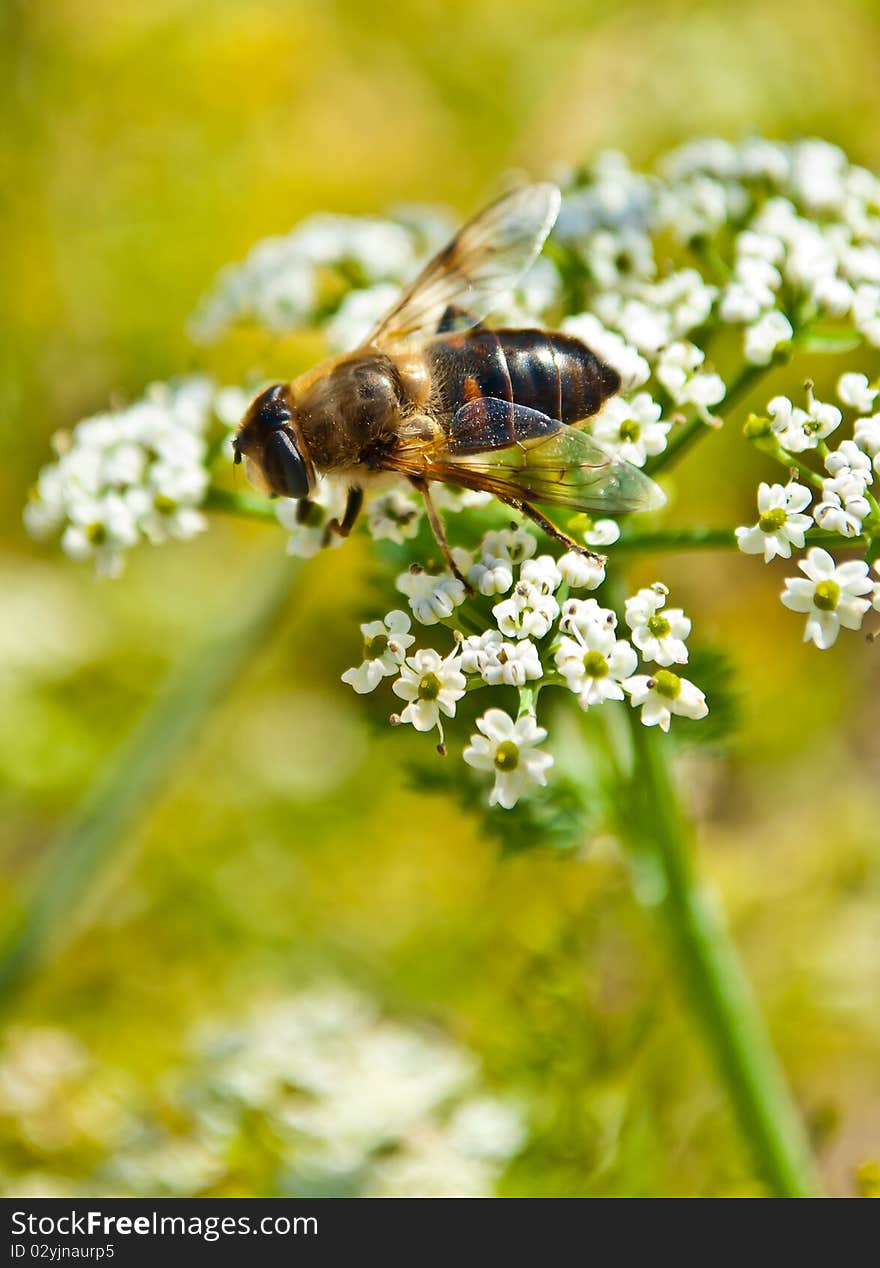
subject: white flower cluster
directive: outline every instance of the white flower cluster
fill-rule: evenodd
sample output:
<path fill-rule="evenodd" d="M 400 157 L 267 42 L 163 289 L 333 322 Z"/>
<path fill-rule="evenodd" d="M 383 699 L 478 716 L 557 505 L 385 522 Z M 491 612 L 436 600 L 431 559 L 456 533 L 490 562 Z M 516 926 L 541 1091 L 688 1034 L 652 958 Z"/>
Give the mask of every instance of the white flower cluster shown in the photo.
<path fill-rule="evenodd" d="M 621 372 L 624 396 L 605 407 L 610 417 L 596 421 L 594 434 L 611 447 L 621 448 L 619 424 L 623 423 L 630 461 L 643 462 L 666 447 L 658 426 L 662 410 L 651 400 L 663 391 L 675 407 L 690 407 L 708 423 L 716 421 L 710 410 L 726 396 L 725 382 L 705 363 L 704 336 L 720 325 L 742 326 L 744 359 L 755 367 L 769 365 L 804 330 L 821 319 L 849 329 L 868 343 L 880 347 L 880 180 L 867 170 L 850 164 L 841 150 L 815 139 L 788 145 L 750 139 L 738 145 L 709 139 L 687 144 L 667 156 L 656 176 L 633 173 L 622 155 L 606 152 L 588 170 L 561 175 L 566 191 L 555 238 L 576 257 L 592 283 L 586 312 L 567 316 L 562 328 L 583 339 Z M 670 233 L 686 254 L 660 269 L 656 238 Z M 631 445 L 633 433 L 653 426 L 643 447 Z M 626 396 L 648 384 L 636 407 Z M 664 260 L 670 258 L 664 237 Z"/>
<path fill-rule="evenodd" d="M 707 239 L 731 224 L 737 226 L 731 272 L 722 289 L 718 310 L 722 320 L 746 326 L 746 359 L 764 365 L 794 333 L 791 318 L 848 318 L 869 344 L 880 347 L 880 181 L 873 173 L 850 163 L 842 150 L 821 140 L 809 139 L 788 145 L 755 139 L 737 145 L 719 140 L 696 141 L 673 152 L 662 167 L 667 181 L 666 224 L 682 238 Z"/>
<path fill-rule="evenodd" d="M 279 1195 L 316 1192 L 363 1196 L 493 1196 L 503 1169 L 523 1146 L 527 1128 L 519 1105 L 486 1093 L 474 1054 L 434 1031 L 384 1017 L 370 997 L 337 986 L 264 1001 L 239 1021 L 203 1027 L 194 1035 L 184 1067 L 165 1082 L 170 1102 L 140 1115 L 135 1087 L 116 1072 L 102 1069 L 82 1046 L 62 1031 L 28 1030 L 12 1032 L 0 1061 L 0 1113 L 23 1149 L 41 1153 L 43 1166 L 30 1185 L 38 1193 L 108 1192 L 138 1196 L 196 1196 L 247 1183 L 248 1142 L 260 1133 L 259 1184 L 268 1159 L 278 1179 Z M 98 1161 L 93 1175 L 63 1175 L 72 1151 Z M 17 1180 L 17 1192 L 28 1188 L 27 1177 Z M 61 1175 L 46 1175 L 55 1160 Z"/>
<path fill-rule="evenodd" d="M 807 533 L 817 529 L 853 542 L 861 536 L 867 520 L 873 533 L 880 531 L 880 510 L 870 487 L 880 469 L 880 414 L 870 414 L 880 390 L 864 374 L 846 373 L 838 380 L 838 395 L 843 405 L 855 414 L 852 439 L 843 439 L 834 450 L 824 442 L 841 426 L 843 414 L 837 406 L 815 400 L 811 385 L 807 384 L 806 409 L 796 406 L 786 397 L 775 397 L 768 403 L 766 419 L 752 417 L 747 430 L 765 445 L 769 440 L 772 457 L 795 470 L 818 491 L 811 514 L 806 513 L 813 497 L 812 490 L 792 477 L 786 485 L 761 483 L 758 493 L 758 521 L 753 525 L 736 528 L 738 547 L 747 554 L 763 554 L 766 563 L 805 548 Z M 862 558 L 838 564 L 823 546 L 813 545 L 798 565 L 806 577 L 787 579 L 781 598 L 786 608 L 808 615 L 803 639 L 824 650 L 835 644 L 840 628 L 858 629 L 872 605 L 880 611 L 880 584 L 871 580 L 869 563 Z M 821 458 L 825 475 L 808 466 L 805 459 L 813 454 Z"/>
<path fill-rule="evenodd" d="M 80 422 L 73 432 L 55 435 L 56 462 L 42 469 L 24 513 L 27 530 L 39 538 L 61 531 L 61 548 L 74 559 L 91 559 L 101 575 L 118 576 L 125 551 L 144 541 L 160 543 L 172 538 L 185 540 L 204 530 L 205 520 L 200 509 L 208 484 L 208 432 L 215 413 L 215 391 L 209 379 L 193 377 L 170 384 L 153 384 L 140 400 L 126 408 L 97 415 Z"/>
<path fill-rule="evenodd" d="M 342 677 L 358 693 L 372 692 L 386 677 L 405 706 L 391 721 L 411 725 L 420 733 L 438 729 L 443 748 L 443 718 L 453 718 L 464 695 L 487 686 L 515 688 L 521 699 L 517 717 L 493 706 L 484 712 L 463 754 L 466 763 L 495 777 L 489 802 L 510 809 L 532 785 L 545 785 L 553 757 L 539 748 L 548 732 L 536 722 L 535 702 L 542 687 L 555 686 L 571 691 L 583 711 L 610 701 L 625 701 L 640 709 L 642 723 L 668 731 L 673 715 L 698 719 L 709 713 L 704 693 L 675 669 L 687 662 L 691 622 L 679 608 L 666 608 L 668 589 L 659 582 L 626 600 L 624 616 L 630 639 L 619 637 L 617 615 L 594 599 L 571 593 L 596 590 L 606 578 L 601 560 L 572 551 L 558 558 L 537 554 L 537 538 L 523 527 L 485 533 L 476 552 L 456 551 L 456 562 L 472 589 L 470 597 L 463 583 L 449 573 L 434 575 L 416 566 L 398 576 L 397 587 L 408 599 L 413 617 L 423 626 L 445 625 L 455 636 L 451 649 L 415 648 L 410 617 L 396 609 L 382 620 L 362 624 L 363 660 Z M 600 524 L 587 528 L 587 537 L 606 534 Z M 637 673 L 640 655 L 646 667 Z"/>
<path fill-rule="evenodd" d="M 236 323 L 253 322 L 269 330 L 278 332 L 332 321 L 336 323 L 334 343 L 344 347 L 355 343 L 392 303 L 399 287 L 451 232 L 451 219 L 435 209 L 409 208 L 394 218 L 321 214 L 310 217 L 286 235 L 267 238 L 259 242 L 242 263 L 222 269 L 212 290 L 205 296 L 191 322 L 191 333 L 200 342 L 214 341 Z"/>

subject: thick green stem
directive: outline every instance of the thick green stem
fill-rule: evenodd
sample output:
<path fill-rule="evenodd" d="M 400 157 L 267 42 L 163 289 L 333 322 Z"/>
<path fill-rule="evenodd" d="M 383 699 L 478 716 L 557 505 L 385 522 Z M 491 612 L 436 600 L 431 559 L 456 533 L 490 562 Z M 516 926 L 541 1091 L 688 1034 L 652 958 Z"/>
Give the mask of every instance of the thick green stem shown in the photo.
<path fill-rule="evenodd" d="M 669 933 L 670 943 L 690 993 L 696 1016 L 712 1049 L 758 1173 L 773 1195 L 791 1197 L 814 1195 L 817 1185 L 805 1133 L 751 988 L 715 897 L 699 882 L 693 860 L 691 834 L 683 815 L 669 767 L 669 740 L 656 729 L 643 727 L 636 710 L 628 710 L 633 752 L 632 787 L 626 810 L 626 829 L 634 847 L 638 894 L 644 903 L 657 908 Z"/>
<path fill-rule="evenodd" d="M 57 841 L 29 901 L 0 944 L 0 1005 L 4 1005 L 68 927 L 82 897 L 128 830 L 167 782 L 175 765 L 196 738 L 205 720 L 275 627 L 291 593 L 300 561 L 273 562 L 266 579 L 256 585 L 256 597 L 242 610 L 238 601 L 230 620 L 207 626 L 212 632 L 185 657 L 121 750 L 105 776 L 85 798 L 73 822 Z"/>

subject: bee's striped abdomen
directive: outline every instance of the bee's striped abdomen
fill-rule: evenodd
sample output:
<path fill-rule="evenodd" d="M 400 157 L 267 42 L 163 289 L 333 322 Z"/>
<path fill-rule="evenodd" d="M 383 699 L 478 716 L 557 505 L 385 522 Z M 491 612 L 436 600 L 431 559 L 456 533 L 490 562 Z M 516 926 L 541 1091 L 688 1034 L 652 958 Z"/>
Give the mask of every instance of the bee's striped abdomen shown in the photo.
<path fill-rule="evenodd" d="M 620 380 L 615 370 L 601 362 L 585 345 L 571 336 L 534 329 L 516 330 L 489 330 L 481 328 L 468 333 L 442 337 L 432 341 L 427 349 L 431 367 L 435 407 L 441 416 L 452 417 L 467 402 L 482 397 L 496 398 L 524 406 L 566 423 L 573 423 L 597 413 L 605 400 L 619 390 Z"/>

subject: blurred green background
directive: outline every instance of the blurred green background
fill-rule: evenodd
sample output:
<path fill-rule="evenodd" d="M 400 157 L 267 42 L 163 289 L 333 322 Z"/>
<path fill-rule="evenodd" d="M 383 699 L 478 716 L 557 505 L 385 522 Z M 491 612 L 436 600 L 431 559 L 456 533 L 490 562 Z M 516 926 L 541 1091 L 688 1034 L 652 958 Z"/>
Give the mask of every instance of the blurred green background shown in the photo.
<path fill-rule="evenodd" d="M 880 11 L 874 2 L 592 4 L 577 0 L 308 4 L 291 0 L 75 0 L 7 3 L 1 12 L 0 513 L 0 799 L 3 905 L 13 919 L 56 834 L 172 667 L 207 627 L 238 606 L 283 539 L 267 527 L 221 523 L 195 543 L 135 553 L 121 582 L 96 584 L 85 569 L 24 538 L 19 511 L 55 431 L 156 379 L 204 364 L 230 378 L 254 362 L 254 347 L 227 346 L 208 361 L 185 341 L 184 322 L 219 267 L 314 210 L 374 212 L 403 199 L 474 209 L 512 168 L 540 176 L 613 144 L 639 163 L 692 134 L 823 135 L 875 170 L 880 164 Z M 489 1084 L 534 1098 L 533 1142 L 504 1182 L 511 1194 L 701 1194 L 757 1191 L 720 1089 L 670 975 L 658 936 L 631 897 L 625 865 L 611 842 L 581 862 L 540 852 L 504 861 L 453 803 L 407 789 L 401 759 L 418 737 L 368 732 L 359 703 L 337 680 L 360 650 L 355 621 L 369 609 L 364 543 L 355 542 L 304 572 L 282 629 L 242 676 L 90 892 L 60 919 L 52 957 L 4 1013 L 4 1024 L 60 1027 L 85 1043 L 102 1069 L 125 1070 L 143 1094 L 174 1070 L 194 1021 L 317 978 L 343 977 L 397 1008 L 434 1019 L 481 1057 Z M 703 866 L 720 887 L 786 1067 L 811 1126 L 827 1188 L 837 1194 L 876 1190 L 880 1165 L 880 871 L 878 813 L 880 647 L 850 635 L 829 655 L 800 647 L 800 622 L 777 603 L 782 571 L 738 556 L 652 559 L 637 579 L 665 578 L 706 636 L 731 649 L 745 689 L 743 725 L 726 759 L 691 758 L 686 782 L 700 820 Z M 689 520 L 748 523 L 761 462 L 729 429 L 683 467 L 676 495 Z M 78 1168 L 0 1113 L 0 1169 L 7 1178 Z M 843 366 L 796 365 L 768 385 L 767 396 L 812 372 L 827 392 Z M 263 365 L 294 374 L 302 355 L 279 344 L 258 348 Z M 243 1164 L 238 1192 L 261 1192 L 259 1158 Z"/>

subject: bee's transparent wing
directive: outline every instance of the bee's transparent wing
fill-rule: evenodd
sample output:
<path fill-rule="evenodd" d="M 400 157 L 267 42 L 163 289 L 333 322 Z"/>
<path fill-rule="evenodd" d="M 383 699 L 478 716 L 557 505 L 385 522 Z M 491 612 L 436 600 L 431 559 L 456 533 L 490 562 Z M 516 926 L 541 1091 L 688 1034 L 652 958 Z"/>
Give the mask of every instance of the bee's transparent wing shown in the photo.
<path fill-rule="evenodd" d="M 466 224 L 430 262 L 366 339 L 367 344 L 387 343 L 436 333 L 449 310 L 456 310 L 459 326 L 475 325 L 490 312 L 499 299 L 515 285 L 536 258 L 558 215 L 561 194 L 555 184 L 541 183 L 518 188 L 497 200 Z"/>
<path fill-rule="evenodd" d="M 587 433 L 529 408 L 494 398 L 479 398 L 460 408 L 451 423 L 443 452 L 416 449 L 408 456 L 404 448 L 396 468 L 418 477 L 489 492 L 506 502 L 524 501 L 548 504 L 586 512 L 624 513 L 657 509 L 666 502 L 664 492 L 638 468 L 612 455 Z"/>

